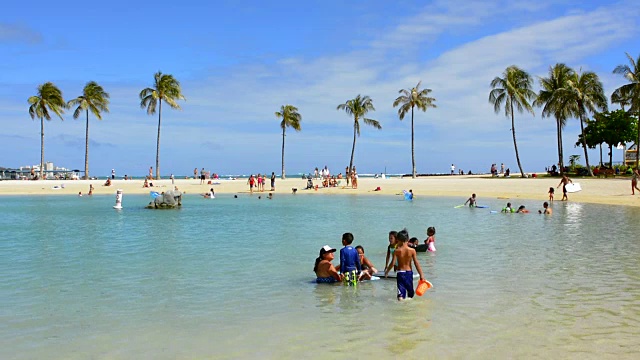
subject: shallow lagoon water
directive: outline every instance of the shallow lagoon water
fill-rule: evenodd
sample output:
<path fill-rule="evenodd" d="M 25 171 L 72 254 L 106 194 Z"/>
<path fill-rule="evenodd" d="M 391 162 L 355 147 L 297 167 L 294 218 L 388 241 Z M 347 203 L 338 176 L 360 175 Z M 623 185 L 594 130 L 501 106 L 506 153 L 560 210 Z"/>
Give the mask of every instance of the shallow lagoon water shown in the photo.
<path fill-rule="evenodd" d="M 455 357 L 632 358 L 637 356 L 640 328 L 640 208 L 554 202 L 552 217 L 535 214 L 491 214 L 509 200 L 479 200 L 491 209 L 453 208 L 465 199 L 417 197 L 412 203 L 395 196 L 316 196 L 277 194 L 273 200 L 242 194 L 236 199 L 226 193 L 211 201 L 187 193 L 183 209 L 158 211 L 143 209 L 150 197 L 124 195 L 124 210 L 113 210 L 114 196 L 1 197 L 0 201 L 0 331 L 0 359 L 168 358 L 336 358 Z M 339 247 L 342 232 L 351 231 L 378 269 L 384 265 L 388 231 L 406 228 L 422 241 L 428 226 L 436 226 L 437 254 L 418 253 L 424 272 L 435 288 L 408 302 L 395 301 L 395 280 L 370 281 L 351 287 L 313 284 L 313 262 L 322 244 Z M 531 210 L 541 208 L 541 202 L 523 201 Z"/>

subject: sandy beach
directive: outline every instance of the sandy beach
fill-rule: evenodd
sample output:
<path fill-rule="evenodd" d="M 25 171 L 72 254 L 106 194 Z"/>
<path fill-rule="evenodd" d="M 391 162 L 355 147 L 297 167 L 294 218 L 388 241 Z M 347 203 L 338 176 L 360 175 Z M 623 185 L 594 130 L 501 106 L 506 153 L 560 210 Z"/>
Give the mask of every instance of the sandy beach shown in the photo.
<path fill-rule="evenodd" d="M 358 190 L 343 186 L 327 188 L 319 187 L 317 191 L 304 189 L 306 181 L 299 178 L 276 179 L 276 194 L 281 193 L 291 194 L 292 188 L 298 188 L 297 195 L 344 194 L 392 195 L 403 193 L 402 190 L 412 189 L 416 197 L 423 196 L 445 196 L 460 197 L 461 203 L 472 193 L 476 193 L 479 199 L 532 200 L 544 201 L 548 199 L 547 190 L 558 185 L 560 179 L 542 177 L 525 179 L 516 177 L 508 178 L 493 178 L 487 175 L 478 175 L 466 176 L 445 176 L 423 177 L 415 179 L 407 178 L 360 178 Z M 216 193 L 226 193 L 249 194 L 247 179 L 227 180 L 214 180 L 212 185 L 206 184 L 200 185 L 200 180 L 188 179 L 176 179 L 173 186 L 170 179 L 153 181 L 154 187 L 144 189 L 142 180 L 114 180 L 112 186 L 103 186 L 105 179 L 99 180 L 57 180 L 35 181 L 18 180 L 0 181 L 0 195 L 69 195 L 81 192 L 85 195 L 89 190 L 89 185 L 93 183 L 95 195 L 115 194 L 116 189 L 122 189 L 125 194 L 144 194 L 150 191 L 162 191 L 176 186 L 187 194 L 206 193 L 212 186 Z M 630 178 L 571 178 L 575 182 L 580 183 L 583 190 L 569 195 L 569 200 L 573 202 L 593 203 L 630 206 L 640 206 L 640 191 L 631 196 Z M 556 189 L 555 200 L 559 201 L 563 195 L 561 189 Z M 372 191 L 380 186 L 381 191 Z M 316 180 L 313 184 L 321 184 Z"/>

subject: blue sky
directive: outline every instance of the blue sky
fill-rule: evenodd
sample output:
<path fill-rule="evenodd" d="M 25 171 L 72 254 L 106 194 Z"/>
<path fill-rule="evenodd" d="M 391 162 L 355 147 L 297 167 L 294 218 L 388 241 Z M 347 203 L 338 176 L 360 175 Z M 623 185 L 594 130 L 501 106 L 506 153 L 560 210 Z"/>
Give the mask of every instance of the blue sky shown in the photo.
<path fill-rule="evenodd" d="M 50 80 L 60 87 L 66 100 L 79 96 L 86 81 L 98 81 L 111 96 L 110 112 L 100 121 L 90 118 L 90 174 L 107 176 L 114 167 L 118 174 L 144 174 L 155 162 L 157 116 L 148 116 L 139 105 L 139 90 L 152 85 L 156 70 L 176 76 L 186 98 L 181 111 L 164 108 L 160 152 L 162 174 L 190 174 L 195 166 L 224 174 L 280 172 L 282 136 L 275 113 L 284 103 L 297 106 L 302 116 L 302 132 L 287 131 L 285 163 L 289 175 L 326 165 L 336 173 L 348 166 L 353 134 L 353 120 L 335 107 L 359 94 L 371 96 L 376 110 L 368 116 L 382 122 L 382 131 L 364 126 L 356 144 L 355 163 L 360 173 L 407 173 L 411 172 L 410 118 L 400 121 L 392 104 L 400 89 L 412 88 L 419 81 L 432 91 L 438 108 L 416 113 L 415 124 L 417 172 L 447 172 L 452 162 L 464 170 L 487 171 L 493 162 L 517 170 L 508 118 L 494 113 L 488 99 L 490 81 L 514 63 L 535 76 L 546 76 L 549 66 L 561 61 L 576 69 L 595 71 L 601 78 L 607 95 L 626 81 L 611 72 L 617 64 L 627 64 L 626 51 L 636 58 L 640 50 L 637 1 L 377 1 L 243 1 L 205 1 L 137 3 L 128 1 L 51 3 L 39 1 L 5 3 L 0 14 L 0 119 L 2 148 L 0 166 L 15 167 L 40 163 L 40 123 L 29 118 L 27 98 L 36 93 L 37 86 Z M 557 160 L 555 120 L 541 117 L 538 108 L 535 115 L 516 114 L 516 135 L 524 171 L 540 171 Z M 45 124 L 45 160 L 60 166 L 84 169 L 84 122 L 67 111 L 62 122 L 57 118 Z M 565 155 L 582 154 L 582 149 L 574 147 L 580 123 L 572 119 L 564 130 Z M 593 164 L 598 161 L 595 150 L 589 154 Z M 618 149 L 613 160 L 623 158 Z"/>

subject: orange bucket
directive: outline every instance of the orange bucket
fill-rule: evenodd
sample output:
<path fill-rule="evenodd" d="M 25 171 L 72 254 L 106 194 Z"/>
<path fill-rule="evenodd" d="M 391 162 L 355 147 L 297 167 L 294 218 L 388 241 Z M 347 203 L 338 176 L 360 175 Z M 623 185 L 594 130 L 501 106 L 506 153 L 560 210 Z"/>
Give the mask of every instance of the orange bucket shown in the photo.
<path fill-rule="evenodd" d="M 429 281 L 425 280 L 420 280 L 417 287 L 416 292 L 416 293 L 418 296 L 422 296 L 427 290 L 433 287 L 433 286 Z"/>

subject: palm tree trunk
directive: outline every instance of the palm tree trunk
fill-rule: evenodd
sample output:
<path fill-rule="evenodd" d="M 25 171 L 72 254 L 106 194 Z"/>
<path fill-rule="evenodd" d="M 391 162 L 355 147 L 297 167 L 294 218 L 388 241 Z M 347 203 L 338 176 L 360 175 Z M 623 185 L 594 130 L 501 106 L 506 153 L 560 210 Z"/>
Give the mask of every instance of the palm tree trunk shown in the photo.
<path fill-rule="evenodd" d="M 637 114 L 638 116 L 637 132 L 638 132 L 637 136 L 636 145 L 636 159 L 635 166 L 637 170 L 639 165 L 640 159 L 640 110 Z M 626 151 L 625 153 L 625 160 L 626 158 Z"/>
<path fill-rule="evenodd" d="M 612 145 L 609 145 L 609 166 L 612 170 L 613 169 L 612 162 Z"/>
<path fill-rule="evenodd" d="M 412 178 L 415 179 L 416 177 L 415 155 L 414 148 L 414 108 L 412 105 L 411 111 L 412 109 L 411 124 L 411 145 L 412 165 Z"/>
<path fill-rule="evenodd" d="M 603 164 L 602 148 L 602 144 L 600 142 L 599 146 L 600 156 L 600 160 L 599 164 L 601 168 Z"/>
<path fill-rule="evenodd" d="M 512 111 L 511 110 L 512 129 L 512 133 L 513 139 L 516 158 L 517 162 L 521 175 L 522 178 L 526 177 L 526 176 L 522 168 L 520 160 L 516 141 L 515 128 L 515 124 L 513 110 L 513 101 L 511 101 L 512 105 L 511 107 Z"/>
<path fill-rule="evenodd" d="M 159 103 L 159 112 L 158 128 L 157 141 L 156 162 L 155 164 L 156 168 L 156 174 L 155 178 L 158 180 L 160 179 L 159 162 L 160 141 L 161 120 L 161 113 L 162 101 L 160 98 Z"/>
<path fill-rule="evenodd" d="M 560 168 L 560 174 L 564 174 L 563 152 L 562 135 L 562 125 L 560 119 L 556 119 L 557 121 L 557 128 L 558 148 L 558 152 L 559 158 L 558 165 Z"/>
<path fill-rule="evenodd" d="M 594 176 L 589 163 L 587 148 L 586 139 L 584 131 L 584 123 L 582 114 L 580 114 L 580 120 L 582 139 L 582 143 L 584 151 L 585 157 L 586 166 L 588 171 L 588 174 L 592 177 Z"/>
<path fill-rule="evenodd" d="M 43 174 L 44 176 L 44 119 L 45 118 L 41 117 L 41 152 L 40 171 L 40 180 L 44 179 Z"/>
<path fill-rule="evenodd" d="M 88 155 L 89 147 L 88 143 L 89 141 L 89 114 L 87 109 L 86 112 L 86 129 L 85 150 L 85 157 L 84 176 L 84 180 L 89 179 Z"/>
<path fill-rule="evenodd" d="M 356 128 L 357 118 L 358 117 L 354 118 L 354 130 L 353 143 L 352 148 L 350 161 L 349 168 L 349 173 L 352 173 L 353 165 L 354 153 L 355 149 L 356 137 Z"/>
<path fill-rule="evenodd" d="M 285 146 L 285 129 L 283 126 L 282 141 L 282 164 L 281 179 L 285 179 L 286 178 L 285 173 L 284 154 Z"/>

